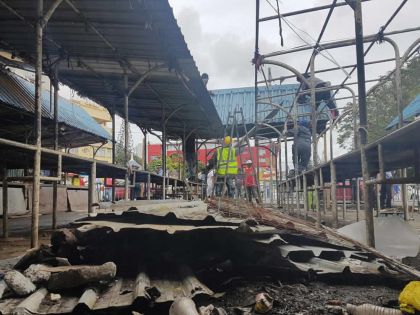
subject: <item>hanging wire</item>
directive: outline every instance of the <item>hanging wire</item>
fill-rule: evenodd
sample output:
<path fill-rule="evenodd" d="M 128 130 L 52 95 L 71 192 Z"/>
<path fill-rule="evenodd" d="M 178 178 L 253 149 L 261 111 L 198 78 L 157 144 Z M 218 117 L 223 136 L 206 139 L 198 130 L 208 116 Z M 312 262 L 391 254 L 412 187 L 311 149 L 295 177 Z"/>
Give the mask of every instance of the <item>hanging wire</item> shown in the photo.
<path fill-rule="evenodd" d="M 279 27 L 279 33 L 281 45 L 282 47 L 284 46 L 284 42 L 282 28 L 282 23 L 281 19 L 278 19 Z M 277 11 L 280 16 L 280 13 L 279 0 L 276 0 L 277 10 Z"/>
<path fill-rule="evenodd" d="M 293 24 L 291 21 L 282 16 L 280 12 L 269 0 L 265 0 L 270 6 L 279 16 L 279 20 L 283 20 L 286 24 L 292 31 L 301 41 L 307 45 L 312 46 L 313 44 L 301 36 L 297 31 L 297 30 L 305 34 L 312 40 L 317 44 L 314 45 L 323 48 L 319 43 L 322 38 L 324 32 L 329 21 L 332 11 L 337 0 L 334 0 L 330 11 L 324 24 L 319 37 L 318 40 L 312 37 L 309 33 Z M 338 62 L 334 57 L 327 49 L 323 49 L 322 51 L 318 51 L 319 54 L 342 70 L 345 75 L 349 77 L 349 74 Z M 308 66 L 305 72 L 307 72 L 309 67 Z"/>
<path fill-rule="evenodd" d="M 380 27 L 380 32 L 379 30 L 378 35 L 382 32 L 383 33 L 390 24 L 398 14 L 403 7 L 404 7 L 408 0 L 403 0 L 401 3 L 391 16 L 384 25 Z M 342 85 L 344 85 L 357 68 L 357 66 L 355 66 L 350 72 L 348 77 L 345 78 L 341 84 Z M 375 40 L 370 43 L 370 44 L 364 53 L 365 57 L 374 45 L 376 41 Z M 330 100 L 332 100 L 338 92 L 338 90 L 336 90 L 331 97 Z"/>

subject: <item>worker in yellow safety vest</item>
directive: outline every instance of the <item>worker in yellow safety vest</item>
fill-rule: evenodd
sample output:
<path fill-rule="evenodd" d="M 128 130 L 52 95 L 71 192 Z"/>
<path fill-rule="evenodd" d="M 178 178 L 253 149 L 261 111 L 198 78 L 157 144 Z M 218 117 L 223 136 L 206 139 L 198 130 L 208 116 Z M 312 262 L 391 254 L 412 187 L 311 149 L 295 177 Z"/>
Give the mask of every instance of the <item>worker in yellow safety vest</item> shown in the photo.
<path fill-rule="evenodd" d="M 214 184 L 216 184 L 216 194 L 219 195 L 221 194 L 223 188 L 223 184 L 226 177 L 226 184 L 227 188 L 228 196 L 234 198 L 234 192 L 233 179 L 237 176 L 238 172 L 237 153 L 237 149 L 231 145 L 232 141 L 231 136 L 226 136 L 224 139 L 224 143 L 223 147 L 217 149 L 217 151 L 209 162 L 207 169 L 217 168 L 216 170 L 218 181 Z"/>

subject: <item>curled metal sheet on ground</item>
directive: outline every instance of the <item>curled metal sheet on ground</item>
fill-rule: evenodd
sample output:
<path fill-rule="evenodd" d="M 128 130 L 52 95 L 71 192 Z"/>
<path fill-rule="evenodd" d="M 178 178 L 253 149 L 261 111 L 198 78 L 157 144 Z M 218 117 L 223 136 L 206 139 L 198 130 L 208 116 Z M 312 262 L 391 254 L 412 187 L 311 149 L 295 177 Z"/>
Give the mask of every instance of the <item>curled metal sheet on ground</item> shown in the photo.
<path fill-rule="evenodd" d="M 369 281 L 373 279 L 406 279 L 407 273 L 391 264 L 379 255 L 325 229 L 321 231 L 297 219 L 262 209 L 256 209 L 248 206 L 240 207 L 242 213 L 235 214 L 235 209 L 231 206 L 210 211 L 216 215 L 190 207 L 179 207 L 179 202 L 175 200 L 173 209 L 160 211 L 131 209 L 122 213 L 99 214 L 94 218 L 82 219 L 67 229 L 59 231 L 52 237 L 52 246 L 43 250 L 47 260 L 57 256 L 66 258 L 73 265 L 99 265 L 111 261 L 117 265 L 117 277 L 111 281 L 91 283 L 71 292 L 60 292 L 60 299 L 51 299 L 51 291 L 46 291 L 45 285 L 38 285 L 37 291 L 29 296 L 17 298 L 10 294 L 0 301 L 0 314 L 8 315 L 20 310 L 36 314 L 69 314 L 73 312 L 94 312 L 135 310 L 139 312 L 168 303 L 182 297 L 194 298 L 215 296 L 229 282 L 237 278 L 252 280 L 256 277 L 291 280 L 295 279 L 353 281 Z M 46 263 L 38 258 L 34 263 Z M 229 217 L 221 217 L 229 211 Z M 19 266 L 25 266 L 25 258 Z M 43 257 L 39 252 L 37 257 Z"/>

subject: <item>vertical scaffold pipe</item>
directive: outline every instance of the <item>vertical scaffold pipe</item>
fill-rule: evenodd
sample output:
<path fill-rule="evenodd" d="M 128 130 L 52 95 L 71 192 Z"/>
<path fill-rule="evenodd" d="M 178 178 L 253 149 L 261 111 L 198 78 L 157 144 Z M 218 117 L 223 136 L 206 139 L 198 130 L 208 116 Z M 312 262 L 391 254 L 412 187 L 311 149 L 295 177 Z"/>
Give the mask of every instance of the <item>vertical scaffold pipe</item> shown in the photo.
<path fill-rule="evenodd" d="M 360 126 L 359 130 L 361 150 L 362 171 L 364 183 L 364 197 L 366 225 L 367 246 L 375 247 L 373 212 L 371 199 L 369 196 L 371 187 L 369 188 L 367 184 L 369 177 L 368 163 L 365 148 L 367 141 L 367 117 L 365 72 L 364 57 L 364 48 L 362 11 L 361 0 L 356 0 L 354 8 L 355 29 L 356 39 L 357 71 L 358 77 L 359 112 L 359 118 Z"/>
<path fill-rule="evenodd" d="M 41 149 L 42 127 L 42 106 L 41 102 L 42 80 L 42 61 L 43 53 L 42 49 L 43 35 L 42 21 L 43 13 L 43 0 L 37 0 L 37 18 L 35 30 L 35 46 L 36 50 L 35 65 L 35 140 L 36 150 L 34 156 L 33 179 L 33 198 L 32 203 L 31 226 L 31 247 L 33 248 L 38 246 L 39 236 L 39 209 L 41 163 Z"/>

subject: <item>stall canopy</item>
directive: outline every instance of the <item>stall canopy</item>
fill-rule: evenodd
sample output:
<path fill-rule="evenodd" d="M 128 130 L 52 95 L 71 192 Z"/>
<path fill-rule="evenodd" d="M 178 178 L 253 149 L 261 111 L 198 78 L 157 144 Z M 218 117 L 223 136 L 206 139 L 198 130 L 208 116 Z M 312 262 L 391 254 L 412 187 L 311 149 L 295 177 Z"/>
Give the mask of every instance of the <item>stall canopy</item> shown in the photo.
<path fill-rule="evenodd" d="M 122 115 L 124 111 L 124 94 L 132 89 L 129 99 L 129 120 L 142 127 L 162 131 L 163 122 L 168 116 L 167 131 L 169 136 L 180 136 L 190 133 L 202 138 L 211 138 L 219 135 L 222 125 L 216 110 L 174 17 L 173 12 L 167 0 L 63 0 L 55 11 L 44 30 L 43 51 L 44 71 L 48 73 L 59 60 L 58 72 L 60 81 L 87 97 Z M 0 0 L 0 48 L 32 64 L 34 60 L 35 52 L 34 24 L 36 19 L 36 1 L 18 0 Z M 44 12 L 48 11 L 56 0 L 44 0 Z M 124 86 L 124 73 L 128 76 L 128 91 Z M 137 88 L 131 89 L 140 81 Z"/>
<path fill-rule="evenodd" d="M 35 88 L 33 83 L 17 75 L 6 70 L 0 71 L 0 136 L 8 139 L 28 143 L 33 141 L 33 132 Z M 64 148 L 79 147 L 94 143 L 108 142 L 112 136 L 82 108 L 66 99 L 59 97 L 58 102 L 59 146 Z M 52 147 L 54 144 L 54 110 L 53 105 L 50 100 L 50 91 L 44 90 L 41 95 L 42 97 L 42 104 L 43 130 L 42 134 L 44 147 Z"/>

